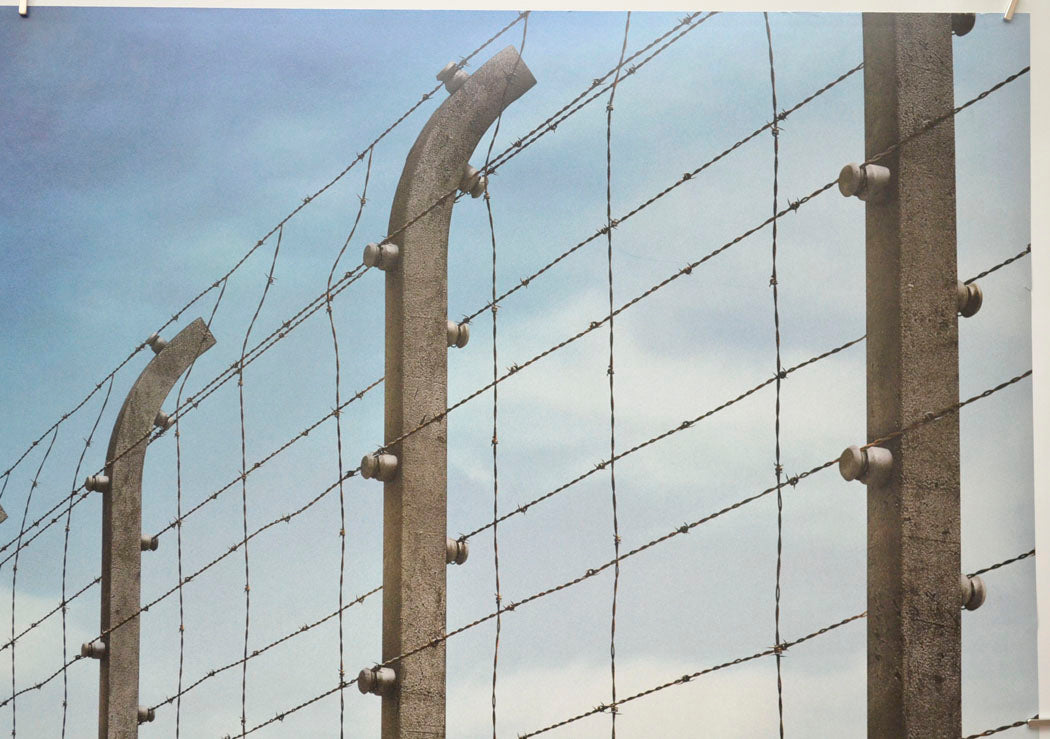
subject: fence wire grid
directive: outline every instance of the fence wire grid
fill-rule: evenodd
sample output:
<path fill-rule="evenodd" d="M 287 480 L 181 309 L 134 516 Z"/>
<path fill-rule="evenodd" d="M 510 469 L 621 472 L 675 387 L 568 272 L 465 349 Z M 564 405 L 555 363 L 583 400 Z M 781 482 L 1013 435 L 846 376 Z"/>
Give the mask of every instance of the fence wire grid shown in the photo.
<path fill-rule="evenodd" d="M 15 160 L 24 205 L 4 225 L 13 300 L 1 308 L 10 354 L 1 402 L 9 419 L 0 435 L 0 568 L 5 588 L 0 664 L 9 668 L 10 693 L 0 694 L 0 719 L 16 737 L 96 735 L 98 668 L 78 647 L 107 635 L 99 630 L 101 501 L 83 479 L 105 467 L 105 438 L 149 351 L 150 333 L 167 338 L 200 314 L 219 342 L 183 375 L 165 405 L 173 424 L 150 433 L 143 489 L 143 529 L 160 547 L 143 553 L 142 608 L 114 624 L 141 621 L 140 704 L 154 714 L 141 736 L 378 736 L 380 700 L 356 690 L 357 671 L 381 663 L 382 485 L 361 478 L 358 460 L 442 420 L 448 421 L 449 537 L 470 544 L 470 559 L 447 570 L 447 631 L 399 656 L 446 645 L 449 736 L 821 736 L 865 733 L 865 508 L 863 487 L 843 481 L 833 468 L 843 447 L 865 442 L 864 204 L 834 190 L 839 168 L 864 159 L 861 17 L 847 14 L 654 13 L 150 11 L 162 30 L 136 9 L 109 10 L 104 45 L 90 9 L 40 8 L 38 21 L 70 29 L 77 70 L 47 77 L 33 61 L 52 44 L 33 25 L 0 26 L 0 40 L 20 44 L 11 68 L 36 84 L 0 89 L 54 131 L 73 124 L 78 104 L 92 114 L 69 141 L 39 134 Z M 1009 26 L 979 16 L 973 32 L 955 39 L 955 110 L 906 134 L 907 142 L 950 120 L 956 126 L 959 280 L 982 286 L 982 311 L 960 321 L 960 403 L 928 412 L 899 435 L 957 414 L 961 425 L 963 571 L 985 579 L 989 602 L 963 617 L 963 735 L 986 736 L 1023 727 L 1035 704 L 1026 19 Z M 383 438 L 384 276 L 361 263 L 363 245 L 390 238 L 452 197 L 456 200 L 449 243 L 449 318 L 473 326 L 470 344 L 450 351 L 448 408 L 393 439 Z M 469 73 L 506 45 L 514 45 L 539 83 L 501 115 L 470 160 L 488 176 L 481 200 L 453 191 L 403 224 L 387 220 L 406 154 L 427 117 L 449 95 L 433 75 L 450 61 Z"/>

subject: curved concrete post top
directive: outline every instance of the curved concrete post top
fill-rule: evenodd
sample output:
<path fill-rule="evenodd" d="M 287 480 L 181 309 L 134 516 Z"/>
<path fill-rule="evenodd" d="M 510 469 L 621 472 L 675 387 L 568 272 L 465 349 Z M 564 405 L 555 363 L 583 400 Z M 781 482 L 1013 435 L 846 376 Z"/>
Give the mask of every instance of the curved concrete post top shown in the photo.
<path fill-rule="evenodd" d="M 100 662 L 99 739 L 134 739 L 138 734 L 139 712 L 139 617 L 141 581 L 142 474 L 149 436 L 162 405 L 175 383 L 197 357 L 216 343 L 202 319 L 197 318 L 162 348 L 145 367 L 129 392 L 116 419 L 107 454 L 106 473 L 109 488 L 103 494 L 101 597 L 101 625 L 105 650 Z M 114 624 L 122 625 L 110 631 Z"/>
<path fill-rule="evenodd" d="M 447 403 L 447 312 L 448 238 L 453 204 L 471 155 L 500 112 L 534 85 L 536 81 L 513 47 L 507 47 L 484 64 L 432 114 L 409 153 L 391 210 L 389 239 L 400 247 L 397 264 L 386 272 L 385 438 L 390 441 L 417 427 L 422 420 L 442 417 L 391 446 L 397 458 L 396 474 L 384 483 L 383 659 L 384 663 L 443 634 L 446 620 L 447 425 L 443 417 Z M 396 688 L 383 694 L 382 733 L 383 739 L 439 739 L 445 736 L 445 647 L 442 643 L 395 662 Z"/>
<path fill-rule="evenodd" d="M 503 110 L 536 84 L 535 79 L 513 46 L 508 46 L 491 58 L 467 79 L 461 88 L 447 98 L 425 125 L 408 155 L 392 206 L 388 234 L 398 231 L 410 220 L 429 208 L 441 197 L 455 190 L 460 183 L 465 166 L 481 138 Z M 404 232 L 396 234 L 389 240 L 403 246 L 405 234 L 421 232 L 414 226 L 426 222 L 436 228 L 445 225 L 445 238 L 454 199 L 450 198 Z"/>
<path fill-rule="evenodd" d="M 111 472 L 113 465 L 127 464 L 136 453 L 141 458 L 145 453 L 145 443 L 130 452 L 131 447 L 141 442 L 146 434 L 150 433 L 157 413 L 177 380 L 199 355 L 211 348 L 216 342 L 202 319 L 197 318 L 172 339 L 146 366 L 130 390 L 117 417 L 107 453 L 107 472 Z"/>

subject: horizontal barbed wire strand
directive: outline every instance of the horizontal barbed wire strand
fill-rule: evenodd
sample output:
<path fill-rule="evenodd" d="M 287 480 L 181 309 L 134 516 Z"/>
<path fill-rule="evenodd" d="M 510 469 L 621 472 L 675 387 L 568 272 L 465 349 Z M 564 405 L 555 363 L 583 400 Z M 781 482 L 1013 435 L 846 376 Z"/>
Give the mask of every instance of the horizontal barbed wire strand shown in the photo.
<path fill-rule="evenodd" d="M 741 401 L 775 382 L 777 376 L 771 376 L 766 380 L 702 413 L 617 454 L 617 461 L 682 431 L 691 428 L 696 424 Z M 528 509 L 557 495 L 603 469 L 610 463 L 610 459 L 604 459 L 582 474 L 542 495 L 527 502 L 500 516 L 496 523 L 503 523 L 514 516 L 526 513 Z M 845 343 L 796 365 L 784 371 L 788 375 L 809 365 L 834 355 L 859 343 L 865 337 L 861 337 Z M 491 527 L 493 523 L 487 523 L 461 536 L 462 539 L 470 539 Z"/>
<path fill-rule="evenodd" d="M 688 682 L 696 677 L 744 662 L 771 655 L 779 656 L 789 648 L 851 622 L 866 617 L 865 611 L 811 633 L 801 638 L 784 642 L 746 657 L 740 658 L 696 672 L 688 674 L 635 694 L 614 704 L 600 705 L 591 710 L 531 732 L 519 735 L 519 739 L 525 739 L 563 726 L 597 713 L 613 709 L 630 701 L 647 696 L 670 687 Z M 978 737 L 989 736 L 1000 731 L 1025 725 L 1026 720 L 970 736 L 965 739 L 974 739 Z M 1007 561 L 979 570 L 977 574 L 993 570 L 1004 565 L 1017 561 L 1033 554 L 1035 550 Z"/>
<path fill-rule="evenodd" d="M 1004 260 L 993 266 L 983 271 L 977 275 L 966 280 L 964 284 L 970 284 L 989 275 L 1006 266 L 1031 253 L 1031 244 L 1029 243 L 1025 248 L 1017 254 Z"/>
<path fill-rule="evenodd" d="M 693 178 L 776 124 L 830 90 L 863 68 L 861 63 L 836 78 L 788 109 L 779 114 L 776 120 L 767 123 L 756 129 L 696 168 L 686 173 L 678 180 L 671 184 L 623 215 L 613 220 L 618 225 L 645 209 L 650 205 Z M 528 287 L 534 279 L 540 276 L 578 250 L 603 235 L 605 231 L 600 227 L 596 232 L 564 251 L 537 271 L 522 279 L 514 286 L 496 298 L 490 304 L 480 307 L 463 319 L 469 321 L 524 287 Z"/>
<path fill-rule="evenodd" d="M 613 560 L 594 568 L 589 569 L 582 575 L 519 600 L 382 662 L 379 666 L 390 666 L 408 657 L 441 644 L 453 637 L 487 622 L 500 614 L 510 612 L 521 606 L 562 591 L 587 580 L 613 566 Z M 964 407 L 993 395 L 1031 376 L 1033 370 L 1029 369 L 980 393 L 933 413 L 928 414 L 896 431 L 865 444 L 863 448 L 884 444 L 925 426 L 957 413 Z M 680 535 L 689 533 L 693 529 L 776 491 L 779 486 L 773 486 L 726 506 L 691 523 L 686 523 L 663 535 L 633 549 L 618 558 L 620 562 Z M 253 727 L 253 731 L 283 718 L 334 693 L 340 689 L 354 683 L 356 679 L 337 686 L 296 706 L 278 714 L 268 721 Z M 839 460 L 837 456 L 805 471 L 789 477 L 782 485 L 797 486 L 799 482 L 837 464 Z M 770 649 L 778 648 L 783 649 L 783 644 Z M 850 619 L 860 618 L 861 614 Z"/>
<path fill-rule="evenodd" d="M 1008 559 L 988 566 L 968 574 L 967 577 L 973 577 L 984 574 L 1023 560 L 1034 555 L 1037 550 L 1033 549 Z"/>
<path fill-rule="evenodd" d="M 682 676 L 626 697 L 614 704 L 602 704 L 590 710 L 530 732 L 518 735 L 519 739 L 526 739 L 567 725 L 596 714 L 616 709 L 624 704 L 672 687 L 690 682 L 696 678 L 740 664 L 771 655 L 779 655 L 787 649 L 815 638 L 848 624 L 866 617 L 866 612 L 862 612 L 823 627 L 802 637 L 760 651 L 747 656 L 741 657 Z"/>
<path fill-rule="evenodd" d="M 12 647 L 15 642 L 36 628 L 40 627 L 44 622 L 57 613 L 61 612 L 71 603 L 90 589 L 100 583 L 101 577 L 96 577 L 70 596 L 62 600 L 51 610 L 45 613 L 34 621 L 27 627 L 13 638 L 0 646 L 0 652 Z"/>
<path fill-rule="evenodd" d="M 343 604 L 341 608 L 317 620 L 302 626 L 259 649 L 252 651 L 247 657 L 233 661 L 220 667 L 212 669 L 184 688 L 180 688 L 178 692 L 153 706 L 151 710 L 156 710 L 177 701 L 184 695 L 208 680 L 225 671 L 241 665 L 243 661 L 252 659 L 259 656 L 273 648 L 290 640 L 299 635 L 306 633 L 340 615 L 350 608 L 364 603 L 369 597 L 378 593 L 383 589 L 379 586 Z"/>
<path fill-rule="evenodd" d="M 443 85 L 439 83 L 412 105 L 365 147 L 351 163 L 320 189 L 308 196 L 244 254 L 230 270 L 199 293 L 175 313 L 154 332 L 158 334 L 177 321 L 182 314 L 235 273 L 260 246 L 306 206 L 332 187 L 354 168 L 364 157 L 365 153 L 374 147 L 436 93 Z M 1 498 L 10 474 L 43 439 L 82 407 L 135 356 L 146 347 L 148 343 L 144 342 L 139 345 L 109 373 L 72 409 L 64 414 L 27 447 L 18 459 L 0 476 L 6 479 L 0 490 Z M 499 30 L 459 62 L 458 67 L 463 68 L 470 60 L 518 23 L 526 18 L 530 11 L 522 11 L 516 18 Z"/>
<path fill-rule="evenodd" d="M 1020 720 L 1013 723 L 986 730 L 975 734 L 968 735 L 963 739 L 978 739 L 981 737 L 986 737 L 1012 729 L 1027 726 L 1029 720 L 1033 720 L 1039 718 L 1038 713 L 1029 719 Z"/>

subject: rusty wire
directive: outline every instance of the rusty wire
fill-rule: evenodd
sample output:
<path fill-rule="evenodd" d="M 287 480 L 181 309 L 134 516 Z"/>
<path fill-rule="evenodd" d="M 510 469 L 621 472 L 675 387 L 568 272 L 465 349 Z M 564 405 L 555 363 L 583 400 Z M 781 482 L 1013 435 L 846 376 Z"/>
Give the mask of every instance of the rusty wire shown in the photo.
<path fill-rule="evenodd" d="M 787 648 L 795 646 L 865 617 L 867 612 L 862 612 L 821 628 L 804 636 L 788 642 L 779 643 L 773 647 L 765 649 L 747 656 L 741 657 L 682 676 L 627 697 L 614 704 L 602 704 L 590 710 L 536 730 L 523 734 L 519 734 L 519 739 L 535 736 L 572 723 L 592 715 L 607 711 L 615 713 L 619 706 L 677 685 L 685 684 L 698 677 L 736 665 L 772 655 L 778 656 Z"/>
<path fill-rule="evenodd" d="M 345 499 L 342 481 L 343 469 L 343 446 L 340 408 L 341 404 L 341 371 L 338 336 L 333 313 L 330 296 L 326 296 L 326 311 L 330 326 L 334 353 L 335 397 L 334 415 L 337 447 L 337 465 L 339 481 L 340 536 L 340 558 L 338 596 L 339 608 L 338 631 L 338 672 L 341 683 L 345 678 L 344 653 L 344 637 L 342 611 L 344 590 L 346 550 L 346 528 Z M 355 233 L 361 218 L 367 199 L 367 190 L 371 172 L 374 150 L 370 147 L 362 192 L 359 196 L 359 206 L 351 228 L 332 265 L 327 281 L 327 292 L 330 293 L 335 272 Z M 345 701 L 343 691 L 340 691 L 340 705 L 339 736 L 344 737 Z"/>
<path fill-rule="evenodd" d="M 1020 720 L 1010 724 L 1004 725 L 966 736 L 964 739 L 977 739 L 989 736 L 1012 729 L 1022 727 L 1027 725 L 1029 720 L 1033 720 L 1039 718 L 1038 713 L 1029 719 Z"/>
<path fill-rule="evenodd" d="M 439 83 L 427 92 L 389 125 L 342 170 L 331 180 L 312 194 L 307 196 L 248 250 L 225 274 L 204 289 L 179 309 L 154 332 L 159 334 L 178 320 L 180 316 L 209 293 L 225 283 L 266 241 L 304 208 L 342 179 L 382 140 L 436 93 L 443 86 Z M 98 382 L 87 395 L 27 447 L 16 461 L 0 474 L 4 481 L 0 489 L 1 498 L 13 471 L 38 444 L 67 419 L 78 411 L 133 358 L 147 346 L 147 342 L 142 342 L 110 372 Z M 460 60 L 458 67 L 463 68 L 477 55 L 516 24 L 526 19 L 531 11 L 524 11 Z"/>
<path fill-rule="evenodd" d="M 609 92 L 609 98 L 606 108 L 606 226 L 608 303 L 610 314 L 609 327 L 608 376 L 610 460 L 608 465 L 611 494 L 612 532 L 615 560 L 611 606 L 609 653 L 610 657 L 611 697 L 613 705 L 617 701 L 616 680 L 616 622 L 620 573 L 619 560 L 621 539 L 619 531 L 615 469 L 616 449 L 615 422 L 614 347 L 614 312 L 613 233 L 614 225 L 612 215 L 612 123 L 615 95 L 624 62 L 630 27 L 631 12 L 627 11 L 619 60 Z M 616 710 L 611 712 L 611 738 L 616 739 Z"/>
<path fill-rule="evenodd" d="M 768 13 L 763 13 L 768 52 L 772 105 L 773 125 L 771 131 L 773 144 L 772 229 L 771 262 L 771 275 L 769 283 L 772 289 L 773 315 L 775 342 L 775 391 L 774 436 L 775 443 L 774 468 L 777 491 L 777 527 L 774 608 L 774 644 L 780 644 L 781 580 L 783 541 L 783 496 L 781 486 L 783 469 L 781 459 L 781 397 L 782 369 L 779 295 L 777 274 L 779 163 L 779 136 L 780 132 L 773 43 Z M 784 716 L 781 654 L 778 650 L 775 655 L 777 683 L 777 702 L 780 739 L 784 738 Z"/>
<path fill-rule="evenodd" d="M 97 578 L 68 598 L 66 594 L 68 567 L 69 542 L 72 516 L 72 497 L 70 497 L 64 530 L 61 587 L 60 601 L 56 609 L 47 614 L 17 636 L 12 638 L 10 643 L 11 647 L 18 638 L 34 628 L 42 621 L 54 614 L 57 610 L 61 609 L 62 645 L 62 658 L 64 662 L 67 657 L 68 634 L 67 627 L 67 607 L 69 603 L 95 584 L 100 583 L 101 577 Z M 111 378 L 100 408 L 82 449 L 73 475 L 71 490 L 76 489 L 82 465 L 108 403 L 112 392 L 113 382 Z M 68 712 L 68 676 L 63 672 L 62 730 L 60 735 L 65 738 Z"/>
<path fill-rule="evenodd" d="M 12 575 L 11 602 L 11 639 L 9 643 L 11 648 L 11 675 L 12 697 L 12 737 L 16 736 L 17 710 L 17 703 L 13 701 L 17 694 L 16 689 L 16 652 L 15 647 L 16 625 L 16 610 L 18 563 L 18 555 L 19 549 L 15 553 Z M 19 538 L 23 535 L 33 494 L 39 484 L 39 478 L 42 471 L 54 446 L 59 430 L 57 425 L 52 432 L 51 439 L 41 459 L 40 463 L 32 480 L 26 501 L 20 529 Z"/>

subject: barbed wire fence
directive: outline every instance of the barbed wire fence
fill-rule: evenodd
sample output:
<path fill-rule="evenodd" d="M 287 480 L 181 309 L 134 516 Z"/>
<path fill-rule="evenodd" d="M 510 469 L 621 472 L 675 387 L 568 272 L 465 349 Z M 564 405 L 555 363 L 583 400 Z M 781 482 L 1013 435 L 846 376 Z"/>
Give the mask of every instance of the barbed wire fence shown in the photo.
<path fill-rule="evenodd" d="M 857 75 L 862 64 L 843 71 L 784 110 L 778 108 L 777 67 L 774 54 L 776 21 L 765 15 L 760 26 L 768 55 L 772 115 L 769 121 L 667 184 L 646 187 L 646 193 L 614 218 L 614 100 L 620 100 L 617 88 L 637 75 L 652 61 L 669 50 L 720 13 L 691 13 L 628 56 L 631 16 L 627 14 L 610 54 L 618 52 L 618 62 L 527 133 L 493 156 L 497 130 L 494 132 L 480 173 L 488 179 L 483 187 L 487 233 L 484 236 L 491 244 L 491 281 L 488 299 L 465 315 L 460 323 L 469 325 L 487 312 L 492 318 L 491 380 L 479 383 L 448 404 L 444 412 L 421 420 L 396 438 L 372 438 L 372 447 L 384 452 L 396 449 L 405 439 L 447 421 L 461 408 L 491 391 L 491 492 L 492 518 L 455 537 L 457 542 L 481 541 L 477 537 L 491 530 L 495 608 L 485 609 L 442 634 L 404 649 L 392 658 L 378 659 L 378 639 L 373 639 L 374 653 L 359 653 L 359 640 L 351 651 L 346 638 L 344 619 L 350 611 L 374 605 L 382 586 L 361 587 L 348 601 L 345 592 L 347 580 L 359 581 L 354 572 L 370 572 L 347 547 L 359 546 L 357 551 L 375 546 L 377 535 L 365 535 L 363 523 L 357 527 L 361 543 L 350 541 L 348 519 L 353 522 L 364 497 L 373 495 L 368 487 L 353 481 L 363 472 L 360 466 L 349 469 L 343 455 L 368 433 L 377 433 L 374 422 L 370 426 L 356 415 L 350 421 L 347 413 L 358 403 L 374 410 L 375 393 L 384 378 L 361 380 L 352 394 L 345 394 L 340 350 L 355 341 L 340 342 L 347 334 L 336 318 L 335 297 L 377 272 L 362 262 L 338 276 L 344 258 L 353 245 L 367 200 L 376 147 L 443 86 L 437 84 L 372 140 L 341 173 L 305 199 L 242 255 L 236 264 L 174 313 L 155 333 L 162 333 L 213 292 L 217 294 L 207 324 L 210 326 L 224 304 L 226 290 L 232 278 L 266 242 L 278 235 L 256 304 L 241 340 L 241 348 L 234 361 L 200 385 L 191 395 L 183 395 L 191 374 L 188 371 L 179 387 L 175 407 L 157 429 L 140 442 L 165 445 L 168 428 L 174 427 L 175 517 L 144 541 L 165 542 L 175 535 L 175 579 L 145 589 L 141 609 L 121 616 L 108 630 L 89 635 L 85 643 L 104 642 L 110 633 L 136 619 L 148 627 L 148 615 L 177 603 L 177 680 L 166 679 L 175 689 L 162 697 L 143 693 L 143 720 L 165 719 L 170 714 L 174 733 L 203 735 L 201 730 L 225 736 L 246 736 L 280 724 L 287 726 L 311 708 L 339 693 L 337 726 L 340 737 L 350 721 L 352 726 L 356 708 L 348 702 L 345 690 L 359 681 L 346 675 L 356 663 L 392 667 L 414 655 L 445 645 L 445 643 L 492 622 L 495 628 L 490 672 L 491 728 L 495 737 L 499 728 L 506 734 L 504 714 L 497 714 L 497 688 L 500 669 L 506 670 L 507 656 L 501 660 L 501 628 L 504 617 L 529 605 L 611 573 L 611 609 L 608 634 L 609 699 L 595 706 L 583 707 L 537 728 L 523 727 L 517 735 L 525 738 L 567 726 L 602 713 L 609 715 L 610 731 L 615 736 L 618 716 L 625 705 L 633 705 L 657 693 L 692 683 L 703 676 L 773 656 L 776 716 L 781 737 L 791 732 L 790 685 L 784 685 L 782 665 L 794 648 L 866 618 L 863 610 L 852 615 L 830 614 L 828 618 L 809 619 L 813 630 L 789 639 L 781 629 L 781 573 L 786 525 L 784 523 L 785 500 L 790 504 L 807 486 L 803 484 L 839 462 L 839 454 L 831 449 L 807 450 L 801 442 L 793 459 L 804 472 L 787 472 L 781 449 L 781 385 L 801 371 L 836 357 L 865 341 L 864 335 L 828 347 L 791 366 L 781 356 L 781 284 L 778 279 L 778 230 L 784 220 L 806 210 L 836 186 L 836 178 L 822 184 L 810 183 L 804 191 L 809 194 L 789 199 L 783 208 L 780 197 L 781 137 L 795 114 Z M 614 382 L 615 347 L 622 345 L 622 339 L 613 344 L 627 329 L 615 320 L 686 277 L 701 274 L 700 269 L 767 227 L 771 226 L 771 275 L 767 276 L 773 304 L 774 361 L 772 375 L 736 394 L 724 392 L 716 404 L 630 446 L 617 447 L 617 400 L 624 396 L 624 384 Z M 726 660 L 631 691 L 617 688 L 617 615 L 622 564 L 638 562 L 637 557 L 678 540 L 704 525 L 772 495 L 776 501 L 775 589 L 773 606 L 773 646 L 758 645 L 741 656 L 726 655 Z M 115 380 L 145 347 L 156 349 L 153 337 L 138 345 L 110 372 L 91 391 L 18 454 L 3 474 L 0 498 L 25 461 L 41 447 L 38 464 L 27 488 L 17 535 L 9 531 L 9 540 L 0 547 L 0 569 L 11 562 L 11 638 L 0 647 L 11 654 L 11 695 L 0 697 L 0 708 L 10 707 L 12 735 L 16 735 L 19 699 L 29 694 L 39 701 L 61 676 L 61 737 L 68 736 L 71 675 L 87 684 L 89 671 L 77 664 L 88 657 L 68 648 L 67 611 L 74 603 L 81 603 L 100 584 L 100 578 L 74 583 L 67 592 L 70 534 L 96 528 L 85 514 L 74 518 L 74 510 L 93 498 L 87 483 L 81 484 L 83 465 L 94 466 L 87 459 L 97 429 L 105 416 Z M 696 428 L 704 421 L 734 408 L 771 385 L 774 391 L 773 420 L 773 486 L 754 489 L 740 485 L 727 504 L 712 510 L 711 505 L 689 501 L 690 521 L 667 528 L 646 539 L 638 530 L 630 532 L 630 541 L 638 543 L 620 550 L 629 535 L 622 531 L 617 509 L 616 463 Z M 492 211 L 502 203 L 494 175 L 537 142 L 586 110 L 596 100 L 605 100 L 604 217 L 596 219 L 597 229 L 500 292 L 497 286 L 497 220 Z M 548 359 L 604 328 L 608 338 L 605 369 L 608 453 L 597 463 L 537 495 L 540 486 L 516 482 L 515 489 L 530 491 L 526 501 L 511 507 L 500 501 L 507 491 L 500 484 L 501 467 L 506 476 L 507 463 L 496 454 L 500 442 L 500 419 L 508 419 L 510 412 L 500 409 L 500 387 Z M 619 236 L 615 247 L 612 233 L 671 194 L 700 180 L 701 174 L 768 130 L 772 139 L 772 215 L 739 230 L 712 249 L 714 242 L 702 237 L 690 245 L 693 251 L 685 265 L 667 272 L 619 304 L 614 299 L 624 288 L 617 281 L 614 295 L 614 259 L 619 243 L 631 241 Z M 503 592 L 500 579 L 500 526 L 511 519 L 519 519 L 593 477 L 603 477 L 607 471 L 611 507 L 612 559 L 606 555 L 567 579 L 544 578 L 546 584 L 529 595 L 511 600 Z M 335 398 L 328 412 L 313 420 L 253 461 L 248 452 L 251 432 L 270 438 L 254 420 L 246 400 L 245 368 L 264 358 L 255 372 L 260 377 L 272 360 L 271 350 L 298 337 L 297 330 L 322 309 L 327 315 L 331 341 L 331 397 Z M 497 313 L 511 297 L 543 282 L 542 279 L 592 242 L 604 239 L 607 306 L 584 322 L 573 314 L 574 322 L 582 327 L 499 371 L 499 357 L 508 351 L 502 344 L 497 352 Z M 282 320 L 267 336 L 248 347 L 270 291 L 279 280 L 278 259 L 288 222 L 365 161 L 357 208 L 345 239 L 339 246 L 323 289 L 300 309 Z M 258 603 L 272 603 L 272 598 L 253 601 L 252 594 L 265 589 L 269 564 L 276 551 L 278 557 L 296 558 L 324 547 L 337 552 L 338 587 L 322 583 L 335 607 L 290 630 L 286 621 L 277 626 L 267 621 L 252 631 L 253 614 L 267 613 Z M 226 482 L 190 499 L 197 501 L 184 507 L 183 471 L 193 458 L 181 451 L 189 434 L 206 422 L 195 412 L 234 378 L 238 388 L 236 410 L 239 465 L 224 472 Z M 199 673 L 183 674 L 187 658 L 187 629 L 194 633 L 213 629 L 214 623 L 187 613 L 187 605 L 193 601 L 192 586 L 227 560 L 241 561 L 242 608 L 228 592 L 220 592 L 225 601 L 221 608 L 236 614 L 244 629 L 236 640 L 240 655 L 232 660 L 213 660 L 204 645 L 214 641 L 198 641 L 206 665 Z M 249 681 L 249 662 L 266 662 L 272 671 L 276 653 L 286 660 L 276 670 L 290 669 L 297 657 L 286 644 L 303 644 L 307 634 L 324 634 L 328 651 L 335 649 L 338 660 L 328 659 L 317 691 L 293 698 L 277 685 L 271 695 L 262 687 L 263 680 Z M 41 548 L 46 532 L 61 528 L 61 588 L 57 604 L 49 602 L 49 609 L 22 619 L 19 609 L 19 560 L 30 548 Z M 29 514 L 44 470 L 59 433 L 65 431 L 94 398 L 102 398 L 74 469 L 71 492 L 54 494 L 50 489 L 43 513 Z M 1011 375 L 953 405 L 936 409 L 901 430 L 867 443 L 864 450 L 899 438 L 960 414 L 965 408 L 1011 391 L 1032 375 L 1019 365 Z M 62 659 L 32 665 L 39 671 L 31 678 L 18 678 L 17 647 L 26 640 L 47 631 L 60 614 Z M 863 165 L 878 164 L 901 148 L 1023 77 L 1028 72 L 1027 66 L 983 89 L 947 114 L 926 121 L 891 147 L 867 159 Z M 274 460 L 293 459 L 293 466 L 302 464 L 319 450 L 311 446 L 320 434 L 311 434 L 332 421 L 325 429 L 331 448 L 323 459 L 314 458 L 313 465 L 328 472 L 320 476 L 325 482 L 313 487 L 298 487 L 306 478 L 283 473 L 280 486 L 286 494 L 275 500 L 272 492 Z M 206 684 L 212 691 L 230 690 L 229 678 L 240 677 L 231 692 L 240 699 L 215 701 L 213 708 L 239 708 L 236 717 L 227 710 L 192 728 L 183 727 L 188 709 L 183 708 L 183 698 Z M 408 228 L 451 200 L 456 202 L 467 194 L 457 187 L 402 224 L 393 224 L 378 245 L 392 242 Z M 454 74 L 520 23 L 524 49 L 530 13 L 521 13 L 454 65 Z M 214 554 L 203 554 L 204 548 L 184 543 L 184 529 L 188 523 L 198 524 L 211 541 L 222 542 Z M 338 520 L 317 522 L 305 530 L 290 525 L 309 512 L 337 498 L 337 506 L 329 506 Z M 981 567 L 967 576 L 977 577 L 1023 561 L 1035 554 L 1026 542 L 1018 542 L 1015 550 L 1027 550 L 996 563 Z M 979 273 L 962 284 L 969 285 L 1015 263 L 1030 254 L 1031 246 L 998 263 L 986 264 Z M 294 595 L 283 611 L 301 621 L 305 611 L 297 607 Z M 1024 725 L 1023 720 L 970 736 L 984 736 Z M 327 525 L 337 529 L 336 546 L 320 533 Z M 299 533 L 285 533 L 282 548 L 271 531 L 280 527 Z M 149 660 L 157 658 L 155 650 L 142 656 L 144 674 L 150 672 Z M 516 325 L 500 323 L 501 338 Z M 498 220 L 503 229 L 518 228 L 502 217 Z M 267 696 L 253 704 L 252 688 Z M 224 493 L 239 488 L 239 501 Z M 385 159 L 399 163 L 400 155 L 392 152 Z M 345 297 L 339 307 L 350 314 Z M 266 418 L 272 414 L 260 411 L 254 418 Z M 376 634 L 362 629 L 366 641 Z M 458 677 L 450 673 L 448 681 L 451 687 Z M 254 564 L 258 555 L 268 568 Z M 336 733 L 331 723 L 321 731 Z M 227 729 L 212 728 L 221 720 Z M 768 463 L 762 463 L 763 474 L 768 474 Z M 706 33 L 718 33 L 711 23 Z M 220 346 L 235 344 L 220 338 Z M 607 542 L 609 528 L 600 535 Z M 226 503 L 230 500 L 237 504 L 236 510 Z M 250 525 L 250 521 L 265 521 L 261 525 Z M 827 164 L 830 171 L 840 163 Z M 232 525 L 237 535 L 228 535 Z"/>

